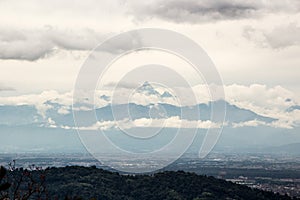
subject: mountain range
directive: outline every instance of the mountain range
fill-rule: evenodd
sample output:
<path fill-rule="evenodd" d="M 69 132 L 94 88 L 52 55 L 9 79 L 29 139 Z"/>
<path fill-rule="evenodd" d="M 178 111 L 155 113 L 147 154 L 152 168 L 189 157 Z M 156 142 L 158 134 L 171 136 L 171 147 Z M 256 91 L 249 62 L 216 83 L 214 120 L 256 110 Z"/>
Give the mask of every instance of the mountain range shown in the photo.
<path fill-rule="evenodd" d="M 223 100 L 218 101 L 205 103 L 189 106 L 180 106 L 162 102 L 151 103 L 146 105 L 141 105 L 132 102 L 128 104 L 107 105 L 96 109 L 80 109 L 74 110 L 75 115 L 80 116 L 80 126 L 86 128 L 93 126 L 96 122 L 107 124 L 115 121 L 130 120 L 134 121 L 154 119 L 157 120 L 166 120 L 171 119 L 191 121 L 209 122 L 211 119 L 211 114 L 212 106 L 218 107 L 226 104 L 226 116 L 224 120 L 224 125 L 221 136 L 217 144 L 215 149 L 223 151 L 239 151 L 251 149 L 258 150 L 265 148 L 271 148 L 292 143 L 300 143 L 299 127 L 294 127 L 290 129 L 272 126 L 278 119 L 260 115 L 250 110 L 233 105 Z M 85 151 L 76 133 L 76 128 L 72 108 L 50 100 L 44 102 L 42 106 L 28 105 L 0 105 L 0 133 L 1 137 L 0 146 L 0 151 L 4 152 L 19 151 Z M 136 91 L 145 95 L 155 95 L 161 98 L 165 97 L 170 99 L 174 97 L 171 92 L 167 91 L 158 92 L 150 83 L 146 82 Z M 201 144 L 207 130 L 209 127 L 200 127 L 194 142 L 190 149 L 198 149 L 197 145 Z M 158 144 L 162 141 L 169 139 L 174 132 L 175 127 L 165 127 L 163 131 L 166 137 L 157 139 Z M 139 149 L 139 145 L 132 145 L 126 138 L 120 137 L 115 140 L 122 140 L 123 145 L 132 146 Z M 111 129 L 104 130 L 107 134 L 112 133 L 118 136 L 115 125 Z M 293 106 L 286 110 L 289 112 L 299 109 L 299 106 Z M 221 120 L 217 121 L 210 121 L 213 123 L 222 124 Z M 88 117 L 92 115 L 97 117 L 92 120 Z M 110 100 L 108 96 L 102 97 L 102 99 Z M 181 127 L 188 131 L 189 127 Z M 199 113 L 194 112 L 198 109 Z"/>

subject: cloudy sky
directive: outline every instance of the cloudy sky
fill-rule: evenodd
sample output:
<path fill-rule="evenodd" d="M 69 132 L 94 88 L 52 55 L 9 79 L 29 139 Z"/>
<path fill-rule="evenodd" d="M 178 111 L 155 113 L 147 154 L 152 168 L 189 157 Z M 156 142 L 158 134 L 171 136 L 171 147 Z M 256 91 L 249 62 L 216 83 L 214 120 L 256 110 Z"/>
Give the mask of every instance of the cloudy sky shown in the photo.
<path fill-rule="evenodd" d="M 300 108 L 300 0 L 115 0 L 28 0 L 24 1 L 10 0 L 0 0 L 0 115 L 1 151 L 10 152 L 10 150 L 44 148 L 48 145 L 48 140 L 43 133 L 49 134 L 49 144 L 56 148 L 59 142 L 65 147 L 66 140 L 62 133 L 81 131 L 112 130 L 116 128 L 127 131 L 136 129 L 142 136 L 152 130 L 166 127 L 173 130 L 179 128 L 217 130 L 223 127 L 232 145 L 257 144 L 277 145 L 299 142 Z M 183 35 L 200 45 L 212 60 L 224 83 L 225 99 L 232 106 L 227 106 L 227 118 L 223 124 L 216 113 L 210 115 L 220 120 L 204 120 L 184 118 L 178 115 L 167 116 L 164 109 L 184 106 L 199 114 L 193 105 L 197 103 L 207 103 L 212 100 L 209 90 L 220 91 L 217 85 L 205 85 L 205 80 L 191 69 L 192 65 L 181 57 L 166 51 L 152 50 L 138 50 L 124 55 L 110 65 L 95 90 L 76 93 L 75 83 L 78 76 L 86 73 L 79 73 L 88 57 L 91 63 L 99 61 L 95 55 L 100 52 L 109 57 L 122 50 L 137 46 L 145 42 L 145 38 L 133 37 L 131 41 L 122 41 L 118 44 L 106 47 L 101 51 L 92 51 L 101 43 L 118 34 L 141 28 L 154 28 L 171 30 Z M 114 112 L 112 118 L 94 119 L 95 114 L 89 111 L 96 107 L 106 115 L 104 107 L 112 101 L 118 105 L 130 102 L 138 104 L 137 111 L 143 106 L 147 108 L 139 112 L 149 109 L 148 116 L 141 115 L 117 118 Z M 216 134 L 208 134 L 207 149 L 212 147 L 217 139 Z M 182 86 L 178 74 L 194 83 L 189 87 Z M 120 79 L 124 80 L 117 91 L 113 93 L 112 87 Z M 73 122 L 77 113 L 83 113 L 84 118 L 79 119 L 75 127 Z M 158 82 L 167 80 L 174 88 L 168 88 Z M 125 107 L 121 106 L 121 112 L 115 112 L 123 117 Z M 176 73 L 168 71 L 163 66 L 171 67 Z M 174 105 L 160 106 L 154 103 L 165 103 Z M 196 103 L 189 92 L 195 93 Z M 87 76 L 85 80 L 89 83 L 93 79 Z M 91 113 L 92 121 L 87 117 L 86 113 Z M 159 112 L 152 118 L 151 112 Z M 98 74 L 92 72 L 90 77 L 94 77 Z M 157 80 L 155 85 L 149 78 Z M 222 114 L 222 109 L 216 106 L 218 111 Z M 205 116 L 205 109 L 199 112 Z M 178 93 L 183 101 L 178 101 Z M 191 50 L 182 45 L 184 50 Z M 211 103 L 205 106 L 212 108 Z M 144 83 L 150 81 L 150 86 Z M 144 126 L 146 131 L 140 131 Z M 184 142 L 188 140 L 178 138 Z"/>
<path fill-rule="evenodd" d="M 49 94 L 65 94 L 69 97 L 81 66 L 93 48 L 106 39 L 116 34 L 126 31 L 139 28 L 166 28 L 183 34 L 195 41 L 206 51 L 215 64 L 226 86 L 225 90 L 227 97 L 233 101 L 237 100 L 260 101 L 255 103 L 260 105 L 263 101 L 266 108 L 271 102 L 277 106 L 289 107 L 292 101 L 295 105 L 299 102 L 300 48 L 300 2 L 296 0 L 258 0 L 254 1 L 242 0 L 219 0 L 215 1 L 205 0 L 151 0 L 147 1 L 133 0 L 104 0 L 100 1 L 88 0 L 84 1 L 36 0 L 21 1 L 11 0 L 0 0 L 0 88 L 1 104 L 23 101 L 31 101 L 20 95 L 45 97 Z"/>

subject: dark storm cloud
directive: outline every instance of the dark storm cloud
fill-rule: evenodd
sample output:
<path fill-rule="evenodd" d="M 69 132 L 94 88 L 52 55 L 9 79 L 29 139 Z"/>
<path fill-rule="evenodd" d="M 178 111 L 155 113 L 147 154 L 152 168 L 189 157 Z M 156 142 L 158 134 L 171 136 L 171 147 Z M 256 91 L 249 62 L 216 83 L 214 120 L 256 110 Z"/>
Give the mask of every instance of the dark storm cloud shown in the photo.
<path fill-rule="evenodd" d="M 136 19 L 141 20 L 153 18 L 159 18 L 164 20 L 176 22 L 197 23 L 225 20 L 240 19 L 252 17 L 257 17 L 274 12 L 294 12 L 299 11 L 300 3 L 296 0 L 289 0 L 285 1 L 275 0 L 264 0 L 266 1 L 258 0 L 254 1 L 240 0 L 200 0 L 161 0 L 139 1 L 137 0 L 128 2 L 129 13 L 133 15 Z"/>

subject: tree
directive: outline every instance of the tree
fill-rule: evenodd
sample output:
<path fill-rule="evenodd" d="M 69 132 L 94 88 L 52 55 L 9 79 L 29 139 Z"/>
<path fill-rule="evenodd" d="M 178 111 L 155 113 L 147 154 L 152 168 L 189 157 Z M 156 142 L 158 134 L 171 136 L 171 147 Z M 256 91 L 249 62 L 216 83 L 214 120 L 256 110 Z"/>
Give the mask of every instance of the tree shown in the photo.
<path fill-rule="evenodd" d="M 45 172 L 42 168 L 36 167 L 33 164 L 26 169 L 20 168 L 15 168 L 15 160 L 13 163 L 9 163 L 9 174 L 8 170 L 1 166 L 0 173 L 0 200 L 7 199 L 27 200 L 30 199 L 39 199 L 37 200 L 48 199 L 47 195 L 45 183 Z"/>
<path fill-rule="evenodd" d="M 12 185 L 5 180 L 6 178 L 7 171 L 2 165 L 0 168 L 0 198 L 1 200 L 7 198 L 8 198 L 8 193 L 7 191 L 10 187 Z"/>

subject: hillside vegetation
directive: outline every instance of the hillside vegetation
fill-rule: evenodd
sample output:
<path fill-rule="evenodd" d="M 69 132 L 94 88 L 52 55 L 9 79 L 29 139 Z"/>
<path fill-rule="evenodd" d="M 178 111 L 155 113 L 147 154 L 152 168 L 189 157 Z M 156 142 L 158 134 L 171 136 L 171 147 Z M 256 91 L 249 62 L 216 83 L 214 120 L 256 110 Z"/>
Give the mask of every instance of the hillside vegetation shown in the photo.
<path fill-rule="evenodd" d="M 87 167 L 71 166 L 73 167 L 55 168 L 49 168 L 45 170 L 35 170 L 30 172 L 31 174 L 29 181 L 33 188 L 42 186 L 45 190 L 39 199 L 94 199 L 117 200 L 183 200 L 226 199 L 265 200 L 290 199 L 289 197 L 254 189 L 211 177 L 203 176 L 193 173 L 189 173 L 181 171 L 168 171 L 147 175 L 121 175 L 118 173 L 104 170 L 93 167 Z M 19 169 L 9 173 L 9 176 L 18 177 L 25 173 Z M 43 183 L 37 185 L 42 173 Z M 23 191 L 26 191 L 27 184 L 22 183 Z M 33 194 L 29 199 L 37 199 L 37 195 Z"/>

